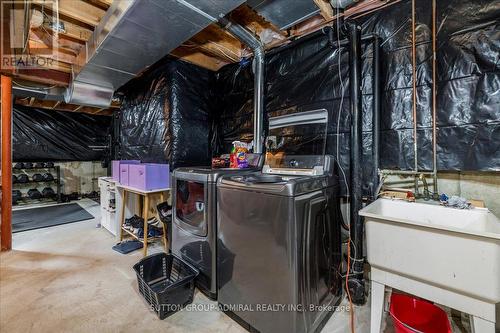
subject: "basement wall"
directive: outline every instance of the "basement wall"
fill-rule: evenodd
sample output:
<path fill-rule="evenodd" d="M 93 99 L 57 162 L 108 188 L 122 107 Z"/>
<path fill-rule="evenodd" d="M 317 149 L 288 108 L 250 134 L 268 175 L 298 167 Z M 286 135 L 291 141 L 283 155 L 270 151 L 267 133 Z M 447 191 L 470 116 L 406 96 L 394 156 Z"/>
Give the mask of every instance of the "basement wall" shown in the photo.
<path fill-rule="evenodd" d="M 170 161 L 172 168 L 183 165 L 209 165 L 210 157 L 228 152 L 232 141 L 240 139 L 249 140 L 253 139 L 253 77 L 250 60 L 226 66 L 214 74 L 193 65 L 170 59 L 167 63 L 148 71 L 126 92 L 121 112 L 121 158 L 137 158 L 143 160 Z M 437 135 L 438 169 L 442 171 L 500 171 L 500 65 L 498 61 L 500 46 L 500 3 L 484 0 L 438 0 L 437 103 Z M 339 161 L 348 179 L 349 167 L 349 130 L 350 124 L 348 48 L 339 49 L 324 35 L 319 34 L 316 38 L 304 42 L 298 41 L 288 47 L 268 52 L 266 58 L 265 125 L 268 117 L 325 108 L 329 114 L 327 153 L 336 156 L 339 148 Z M 404 0 L 396 4 L 359 19 L 364 35 L 376 33 L 382 38 L 382 86 L 380 168 L 410 170 L 414 166 L 413 139 L 411 41 L 411 0 Z M 417 1 L 417 129 L 419 170 L 432 170 L 432 131 L 431 0 Z M 362 50 L 363 139 L 364 191 L 369 196 L 373 179 L 371 151 L 372 75 L 372 44 L 364 44 Z M 179 131 L 174 131 L 172 114 L 176 116 Z M 298 141 L 308 139 L 292 133 Z"/>
<path fill-rule="evenodd" d="M 86 114 L 31 108 L 18 105 L 13 106 L 13 135 L 12 139 L 13 151 L 13 162 L 19 162 L 24 161 L 28 162 L 51 161 L 99 161 L 107 157 L 107 149 L 96 149 L 91 147 L 104 147 L 108 145 L 112 119 L 108 116 L 98 116 Z"/>
<path fill-rule="evenodd" d="M 500 171 L 500 65 L 498 61 L 500 46 L 500 3 L 488 1 L 447 0 L 438 2 L 437 101 L 437 149 L 438 169 L 444 171 Z M 348 49 L 332 46 L 327 36 L 319 34 L 316 38 L 302 43 L 298 40 L 295 45 L 266 55 L 266 86 L 265 101 L 266 117 L 323 108 L 330 113 L 328 134 L 327 153 L 336 156 L 338 146 L 340 163 L 347 176 L 349 172 L 349 127 L 350 123 Z M 380 168 L 410 170 L 414 168 L 411 43 L 411 0 L 405 0 L 358 20 L 364 35 L 375 33 L 382 38 L 382 88 Z M 251 67 L 248 62 L 223 67 L 217 74 L 218 89 L 222 114 L 220 118 L 217 153 L 226 152 L 230 142 L 239 138 L 252 140 L 252 118 Z M 417 47 L 417 129 L 419 170 L 432 170 L 432 89 L 431 0 L 417 1 L 416 29 Z M 372 45 L 364 44 L 362 48 L 363 139 L 364 191 L 368 196 L 373 179 L 371 151 L 372 81 Z"/>
<path fill-rule="evenodd" d="M 211 143 L 214 135 L 212 114 L 214 109 L 212 91 L 214 77 L 211 71 L 172 58 L 166 57 L 147 71 L 140 77 L 129 82 L 121 91 L 124 96 L 120 112 L 119 123 L 120 128 L 119 153 L 116 159 L 138 159 L 145 162 L 169 163 L 171 170 L 181 166 L 209 165 L 211 160 Z"/>
<path fill-rule="evenodd" d="M 69 194 L 73 192 L 77 192 L 83 194 L 87 194 L 94 191 L 99 191 L 98 182 L 98 177 L 102 177 L 107 176 L 107 168 L 103 168 L 100 161 L 74 161 L 72 162 L 61 162 L 55 164 L 60 166 L 62 187 L 61 188 L 61 193 Z"/>
<path fill-rule="evenodd" d="M 446 193 L 449 197 L 455 195 L 469 199 L 475 199 L 484 201 L 486 207 L 492 211 L 496 216 L 500 217 L 500 186 L 500 174 L 497 172 L 479 172 L 461 171 L 455 172 L 452 171 L 448 172 L 438 172 L 438 187 L 440 193 Z M 385 180 L 385 185 L 392 187 L 408 188 L 410 190 L 414 190 L 414 182 L 413 178 L 401 176 L 391 175 Z M 432 191 L 432 178 L 428 178 L 429 188 Z"/>
<path fill-rule="evenodd" d="M 55 165 L 60 166 L 61 178 L 61 193 L 68 194 L 75 192 L 82 194 L 86 194 L 99 190 L 97 179 L 102 176 L 107 176 L 107 168 L 103 168 L 100 161 L 73 161 L 71 162 L 56 162 Z M 12 187 L 21 191 L 24 196 L 26 196 L 29 189 L 36 187 L 40 192 L 45 187 L 50 187 L 55 191 L 57 191 L 54 181 L 50 183 L 26 184 L 18 185 L 16 184 Z M 34 171 L 31 170 L 26 173 L 30 176 L 36 172 L 41 172 L 41 170 Z M 56 177 L 55 170 L 51 168 L 50 172 Z M 18 175 L 21 171 L 14 172 Z"/>

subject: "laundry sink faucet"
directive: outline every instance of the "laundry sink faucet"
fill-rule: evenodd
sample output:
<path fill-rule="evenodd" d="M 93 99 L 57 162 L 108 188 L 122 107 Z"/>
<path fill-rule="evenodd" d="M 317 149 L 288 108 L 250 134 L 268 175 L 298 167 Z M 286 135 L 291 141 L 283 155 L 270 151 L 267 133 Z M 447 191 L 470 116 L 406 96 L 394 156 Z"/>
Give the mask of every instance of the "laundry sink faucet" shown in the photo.
<path fill-rule="evenodd" d="M 415 188 L 415 198 L 418 198 L 423 197 L 426 201 L 431 199 L 430 194 L 425 176 L 422 174 L 420 174 L 415 176 L 415 182 L 414 180 Z M 423 194 L 422 196 L 419 192 L 419 180 L 421 180 L 424 187 Z"/>

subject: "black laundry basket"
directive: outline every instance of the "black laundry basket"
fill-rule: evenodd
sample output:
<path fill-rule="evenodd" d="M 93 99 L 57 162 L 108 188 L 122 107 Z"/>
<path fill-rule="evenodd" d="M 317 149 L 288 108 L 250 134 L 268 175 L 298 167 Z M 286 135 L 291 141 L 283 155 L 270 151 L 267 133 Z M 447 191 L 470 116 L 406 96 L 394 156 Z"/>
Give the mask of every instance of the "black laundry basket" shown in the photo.
<path fill-rule="evenodd" d="M 137 276 L 139 290 L 153 310 L 157 312 L 159 318 L 162 320 L 176 312 L 192 302 L 194 293 L 195 281 L 198 271 L 182 260 L 172 254 L 158 253 L 146 257 L 133 266 Z"/>

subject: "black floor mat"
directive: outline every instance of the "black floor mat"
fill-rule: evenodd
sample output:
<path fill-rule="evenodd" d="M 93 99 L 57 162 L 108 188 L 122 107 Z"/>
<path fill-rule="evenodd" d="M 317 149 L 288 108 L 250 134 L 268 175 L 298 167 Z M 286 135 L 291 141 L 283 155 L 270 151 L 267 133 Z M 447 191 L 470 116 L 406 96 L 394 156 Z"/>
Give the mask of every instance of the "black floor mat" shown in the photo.
<path fill-rule="evenodd" d="M 18 210 L 12 212 L 12 232 L 17 232 L 30 230 L 71 223 L 95 218 L 79 205 L 75 203 L 71 204 L 67 204 L 54 206 L 42 207 Z"/>

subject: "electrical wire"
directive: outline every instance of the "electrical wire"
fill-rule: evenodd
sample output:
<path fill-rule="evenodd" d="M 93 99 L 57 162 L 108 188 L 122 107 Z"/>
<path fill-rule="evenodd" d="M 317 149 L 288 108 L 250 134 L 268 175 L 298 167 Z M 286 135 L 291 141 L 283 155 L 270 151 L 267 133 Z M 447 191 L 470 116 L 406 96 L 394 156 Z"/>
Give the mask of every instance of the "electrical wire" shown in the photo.
<path fill-rule="evenodd" d="M 340 43 L 340 21 L 337 16 L 336 25 L 336 33 L 337 41 L 338 59 L 337 64 L 342 93 L 341 94 L 341 98 L 337 120 L 337 126 L 336 130 L 337 138 L 337 144 L 336 149 L 337 161 L 339 168 L 342 173 L 343 177 L 346 187 L 346 192 L 349 204 L 351 204 L 349 186 L 347 181 L 345 172 L 342 167 L 340 161 L 340 121 L 343 109 L 343 103 L 345 91 L 345 87 L 342 76 L 341 69 L 341 61 L 342 51 Z M 351 296 L 349 290 L 348 283 L 350 267 L 351 251 L 352 239 L 349 231 L 349 235 L 347 249 L 347 267 L 345 281 L 345 285 L 346 291 L 349 301 L 350 323 L 352 333 L 355 333 L 354 316 L 354 310 Z M 347 220 L 350 221 L 350 209 L 348 209 L 347 214 Z M 340 7 L 337 3 L 337 13 L 341 12 L 340 11 Z M 350 222 L 349 224 L 349 228 L 350 230 Z"/>
<path fill-rule="evenodd" d="M 43 92 L 47 90 L 53 89 L 53 88 L 57 87 L 57 85 L 53 85 L 48 87 L 40 87 L 25 85 L 21 84 L 18 82 L 14 80 L 11 81 L 15 84 L 15 85 L 20 87 L 23 88 L 35 90 Z"/>

